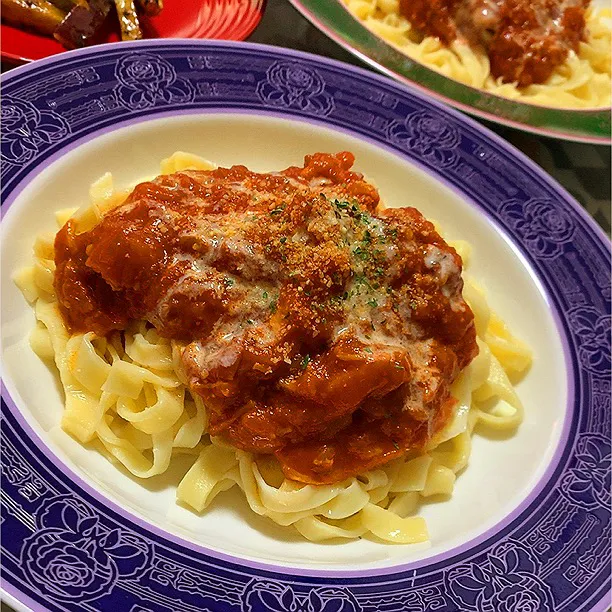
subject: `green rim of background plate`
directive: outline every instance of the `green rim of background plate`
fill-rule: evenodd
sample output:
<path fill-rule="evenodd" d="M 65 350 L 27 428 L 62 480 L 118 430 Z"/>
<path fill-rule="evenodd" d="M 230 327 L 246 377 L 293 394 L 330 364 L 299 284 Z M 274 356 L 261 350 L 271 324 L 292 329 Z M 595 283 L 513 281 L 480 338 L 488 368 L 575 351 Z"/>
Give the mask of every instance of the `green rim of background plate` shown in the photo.
<path fill-rule="evenodd" d="M 446 102 L 464 111 L 495 122 L 557 138 L 596 143 L 610 143 L 611 129 L 611 109 L 582 110 L 550 108 L 518 102 L 476 89 L 447 77 L 413 60 L 378 37 L 357 20 L 339 0 L 290 0 L 294 6 L 316 26 L 333 39 L 363 60 L 396 79 L 408 82 L 431 91 Z"/>

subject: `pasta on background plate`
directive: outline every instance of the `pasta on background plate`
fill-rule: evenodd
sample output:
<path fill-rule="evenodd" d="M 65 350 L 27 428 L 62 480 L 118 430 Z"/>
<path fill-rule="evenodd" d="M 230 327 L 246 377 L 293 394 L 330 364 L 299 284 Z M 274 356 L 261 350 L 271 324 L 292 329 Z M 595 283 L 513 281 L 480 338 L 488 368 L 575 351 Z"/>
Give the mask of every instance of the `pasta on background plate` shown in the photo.
<path fill-rule="evenodd" d="M 471 359 L 452 380 L 449 398 L 439 404 L 446 417 L 439 427 L 425 420 L 423 443 L 385 451 L 384 458 L 359 455 L 361 464 L 373 466 L 353 475 L 348 468 L 333 468 L 316 458 L 309 469 L 300 471 L 287 440 L 265 452 L 248 451 L 262 442 L 262 434 L 248 443 L 242 440 L 248 427 L 234 430 L 230 437 L 219 424 L 219 413 L 209 407 L 186 370 L 187 341 L 168 337 L 145 319 L 132 319 L 106 333 L 69 329 L 56 292 L 57 241 L 54 233 L 39 236 L 34 243 L 34 265 L 19 271 L 14 279 L 35 310 L 36 325 L 29 342 L 38 356 L 56 366 L 66 397 L 61 427 L 82 444 L 97 442 L 105 454 L 143 480 L 165 472 L 176 455 L 192 455 L 194 463 L 177 486 L 177 501 L 202 513 L 222 491 L 238 486 L 252 511 L 283 526 L 291 526 L 311 541 L 367 537 L 394 543 L 414 543 L 429 540 L 426 523 L 416 512 L 426 498 L 451 495 L 458 473 L 468 465 L 473 431 L 479 422 L 496 429 L 513 430 L 520 424 L 524 410 L 512 384 L 530 366 L 531 352 L 488 307 L 482 288 L 467 278 L 462 293 L 473 314 L 475 329 Z M 377 325 L 385 297 L 373 292 L 364 246 L 377 241 L 389 247 L 375 218 L 356 206 L 351 212 L 342 201 L 334 200 L 334 219 L 355 233 L 363 223 L 360 246 L 349 245 L 364 279 L 354 275 L 346 293 L 341 295 L 343 312 L 369 307 L 372 330 Z M 123 204 L 130 192 L 116 190 L 108 173 L 91 186 L 89 207 L 57 211 L 58 226 L 62 229 L 71 218 L 77 236 L 96 227 L 107 213 Z M 308 353 L 291 356 L 284 367 L 296 373 L 286 387 L 306 378 L 310 385 L 327 357 Z M 161 174 L 182 177 L 181 171 L 210 171 L 216 166 L 194 155 L 178 152 L 161 163 Z M 360 336 L 362 356 L 346 358 L 369 368 L 376 360 L 376 337 L 367 341 Z M 280 316 L 281 297 L 269 307 L 271 288 L 264 293 L 271 322 Z M 452 244 L 466 267 L 469 263 L 470 245 L 461 241 Z M 330 422 L 340 437 L 354 426 L 341 419 Z M 305 457 L 309 451 L 305 440 L 294 446 Z M 289 212 L 273 209 L 270 217 L 276 221 Z M 432 248 L 438 259 L 433 269 L 444 267 L 444 257 Z M 197 383 L 204 389 L 211 377 Z M 392 353 L 396 370 L 400 359 Z M 372 416 L 368 423 L 384 422 Z M 247 324 L 255 329 L 259 321 Z"/>
<path fill-rule="evenodd" d="M 610 106 L 611 92 L 611 30 L 612 13 L 609 8 L 587 7 L 584 16 L 568 13 L 568 50 L 563 48 L 564 38 L 553 39 L 563 20 L 558 16 L 549 23 L 530 24 L 530 20 L 554 6 L 557 10 L 584 11 L 583 3 L 569 0 L 561 2 L 507 0 L 495 3 L 485 0 L 474 2 L 456 2 L 417 0 L 341 0 L 350 12 L 377 36 L 420 63 L 462 83 L 510 99 L 543 106 L 579 109 L 588 109 Z M 512 18 L 495 14 L 502 5 L 517 11 L 516 23 L 512 23 Z M 499 40 L 508 46 L 500 47 L 498 54 L 487 54 L 486 48 L 492 40 Z M 454 9 L 458 11 L 454 23 L 440 25 Z M 423 30 L 411 22 L 410 18 L 423 20 Z M 465 11 L 474 11 L 474 15 L 466 19 Z M 544 44 L 550 44 L 550 49 L 542 51 Z M 507 66 L 510 57 L 514 65 Z M 446 5 L 460 8 L 447 9 Z M 542 69 L 548 72 L 537 75 Z M 500 26 L 506 30 L 495 31 Z"/>

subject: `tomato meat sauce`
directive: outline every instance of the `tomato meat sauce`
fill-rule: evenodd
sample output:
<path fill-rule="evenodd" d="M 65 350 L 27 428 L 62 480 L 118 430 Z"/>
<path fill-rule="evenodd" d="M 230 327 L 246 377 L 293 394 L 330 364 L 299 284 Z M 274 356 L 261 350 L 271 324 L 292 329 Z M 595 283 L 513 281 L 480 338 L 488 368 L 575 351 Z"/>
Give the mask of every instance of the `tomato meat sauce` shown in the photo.
<path fill-rule="evenodd" d="M 447 46 L 456 40 L 461 40 L 476 48 L 481 48 L 489 57 L 492 76 L 522 86 L 542 83 L 547 80 L 557 66 L 565 62 L 570 51 L 578 52 L 580 42 L 585 36 L 585 11 L 591 0 L 400 0 L 400 11 L 416 29 L 426 35 L 437 37 Z"/>
<path fill-rule="evenodd" d="M 352 169 L 354 155 L 345 151 L 336 155 L 320 153 L 306 156 L 304 166 L 262 175 L 241 166 L 204 171 L 183 171 L 138 185 L 122 205 L 106 213 L 94 228 L 80 233 L 72 219 L 57 233 L 55 287 L 63 317 L 73 332 L 93 331 L 100 335 L 125 328 L 131 319 L 145 319 L 163 336 L 176 340 L 180 356 L 179 376 L 207 405 L 210 435 L 220 436 L 239 449 L 277 456 L 286 476 L 302 483 L 336 483 L 424 446 L 450 421 L 453 404 L 449 386 L 477 353 L 473 314 L 462 296 L 461 259 L 415 208 L 382 208 L 377 190 Z"/>

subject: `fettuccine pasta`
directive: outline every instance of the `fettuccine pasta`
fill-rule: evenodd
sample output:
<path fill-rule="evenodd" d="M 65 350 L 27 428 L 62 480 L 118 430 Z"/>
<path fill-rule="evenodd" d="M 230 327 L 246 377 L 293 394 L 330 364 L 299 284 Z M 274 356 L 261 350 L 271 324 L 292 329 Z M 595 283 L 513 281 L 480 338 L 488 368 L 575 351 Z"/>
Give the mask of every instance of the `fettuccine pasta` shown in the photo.
<path fill-rule="evenodd" d="M 394 543 L 425 542 L 429 536 L 424 520 L 417 515 L 420 503 L 431 496 L 451 496 L 458 473 L 468 465 L 473 431 L 479 421 L 489 427 L 513 431 L 522 421 L 523 408 L 511 382 L 528 368 L 532 359 L 529 349 L 512 335 L 504 323 L 489 310 L 483 291 L 468 279 L 463 293 L 474 313 L 479 353 L 455 380 L 451 392 L 456 401 L 449 424 L 432 440 L 425 452 L 408 454 L 355 477 L 330 485 L 301 484 L 285 477 L 273 455 L 256 455 L 233 448 L 226 442 L 207 433 L 207 413 L 200 397 L 191 393 L 181 381 L 177 343 L 160 336 L 150 324 L 133 320 L 124 331 L 115 331 L 103 338 L 92 332 L 70 334 L 62 318 L 54 290 L 54 234 L 37 237 L 34 247 L 34 265 L 20 271 L 14 279 L 36 311 L 36 326 L 31 335 L 31 347 L 43 359 L 56 365 L 66 397 L 61 427 L 82 444 L 98 441 L 110 459 L 121 463 L 135 476 L 145 479 L 165 472 L 176 454 L 193 455 L 194 463 L 177 487 L 177 500 L 195 511 L 203 512 L 221 492 L 238 485 L 252 511 L 283 526 L 293 526 L 302 536 L 313 541 L 367 537 Z M 90 207 L 57 212 L 60 227 L 72 216 L 85 228 L 93 226 L 104 213 L 122 202 L 127 192 L 115 192 L 110 173 L 92 185 Z M 162 174 L 187 169 L 211 169 L 211 164 L 195 156 L 178 153 L 162 163 Z M 454 246 L 468 266 L 470 251 L 468 243 L 458 241 Z"/>
<path fill-rule="evenodd" d="M 456 39 L 447 47 L 437 37 L 420 35 L 399 11 L 399 0 L 342 0 L 350 12 L 375 34 L 410 57 L 426 66 L 467 85 L 518 101 L 544 106 L 568 108 L 595 108 L 609 106 L 611 93 L 611 33 L 610 22 L 612 15 L 610 9 L 589 8 L 586 12 L 586 40 L 579 43 L 578 53 L 571 51 L 565 62 L 558 66 L 544 83 L 519 87 L 514 83 L 502 82 L 501 78 L 494 78 L 491 74 L 489 58 L 483 50 Z"/>

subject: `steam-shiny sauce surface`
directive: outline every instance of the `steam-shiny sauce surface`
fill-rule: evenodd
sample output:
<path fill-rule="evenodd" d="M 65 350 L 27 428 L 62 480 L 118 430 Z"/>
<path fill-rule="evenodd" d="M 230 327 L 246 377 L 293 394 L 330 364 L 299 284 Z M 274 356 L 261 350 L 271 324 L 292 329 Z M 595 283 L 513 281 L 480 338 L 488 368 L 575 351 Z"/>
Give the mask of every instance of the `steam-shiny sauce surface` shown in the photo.
<path fill-rule="evenodd" d="M 102 336 L 125 327 L 131 319 L 144 319 L 180 346 L 180 375 L 193 393 L 201 396 L 209 414 L 209 431 L 242 450 L 276 455 L 286 476 L 303 483 L 334 483 L 426 445 L 451 417 L 453 402 L 448 388 L 477 352 L 473 315 L 462 296 L 461 259 L 415 208 L 383 209 L 377 190 L 352 169 L 354 155 L 346 152 L 335 155 L 319 153 L 306 157 L 304 165 L 269 174 L 253 173 L 243 166 L 205 171 L 184 171 L 138 185 L 123 204 L 107 213 L 94 228 L 80 234 L 71 220 L 57 234 L 55 287 L 64 319 L 73 331 L 93 331 Z"/>

